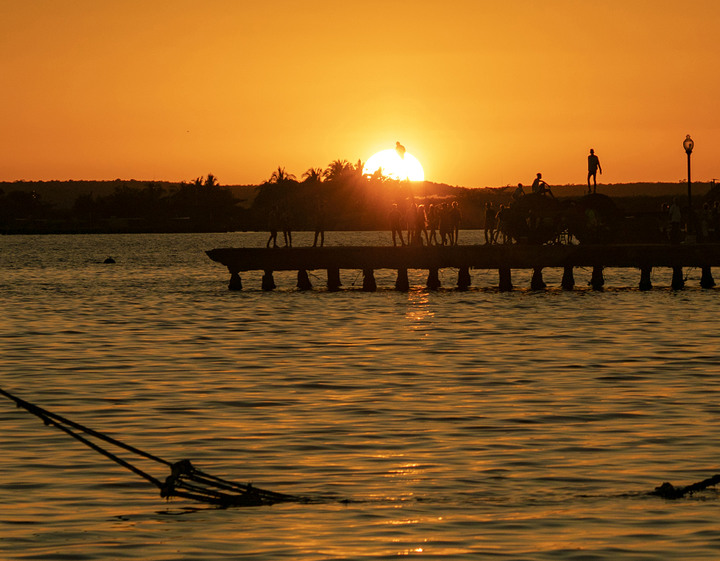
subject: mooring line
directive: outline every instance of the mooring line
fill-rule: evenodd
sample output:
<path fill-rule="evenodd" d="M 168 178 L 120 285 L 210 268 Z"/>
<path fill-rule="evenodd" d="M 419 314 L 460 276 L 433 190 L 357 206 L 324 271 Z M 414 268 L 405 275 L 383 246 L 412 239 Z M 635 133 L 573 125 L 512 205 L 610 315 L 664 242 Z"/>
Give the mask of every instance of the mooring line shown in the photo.
<path fill-rule="evenodd" d="M 309 502 L 308 499 L 260 489 L 252 486 L 228 481 L 205 473 L 194 467 L 189 460 L 170 462 L 75 422 L 24 400 L 0 388 L 0 394 L 15 402 L 17 406 L 40 418 L 48 426 L 54 426 L 85 445 L 145 479 L 157 487 L 162 498 L 182 497 L 223 507 L 236 506 L 255 506 L 268 505 L 280 502 Z M 171 473 L 163 482 L 71 429 L 76 430 L 145 458 L 152 460 L 170 467 Z"/>
<path fill-rule="evenodd" d="M 41 418 L 45 424 L 49 424 L 47 419 L 53 419 L 59 422 L 70 426 L 80 431 L 99 439 L 149 459 L 169 466 L 173 463 L 163 459 L 101 433 L 70 420 L 58 414 L 49 411 L 43 408 L 22 399 L 0 388 L 0 394 L 1 394 L 16 402 L 18 406 Z M 52 423 L 59 427 L 56 423 Z"/>

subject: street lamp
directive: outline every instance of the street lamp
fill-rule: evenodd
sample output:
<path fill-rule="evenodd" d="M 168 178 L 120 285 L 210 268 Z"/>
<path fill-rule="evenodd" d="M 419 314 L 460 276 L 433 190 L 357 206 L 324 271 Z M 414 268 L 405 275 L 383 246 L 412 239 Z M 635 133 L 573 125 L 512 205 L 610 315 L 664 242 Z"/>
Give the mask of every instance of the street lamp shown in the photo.
<path fill-rule="evenodd" d="M 693 214 L 692 209 L 691 186 L 691 154 L 694 147 L 694 142 L 688 134 L 683 142 L 683 147 L 687 153 L 688 171 L 688 227 L 687 229 L 689 235 L 692 231 Z"/>

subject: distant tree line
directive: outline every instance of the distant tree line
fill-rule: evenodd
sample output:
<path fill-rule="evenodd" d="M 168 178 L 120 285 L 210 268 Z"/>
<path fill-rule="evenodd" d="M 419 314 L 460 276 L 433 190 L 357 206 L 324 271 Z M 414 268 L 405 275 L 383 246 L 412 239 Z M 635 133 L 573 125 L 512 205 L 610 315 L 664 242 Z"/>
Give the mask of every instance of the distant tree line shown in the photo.
<path fill-rule="evenodd" d="M 388 228 L 388 213 L 393 203 L 406 208 L 414 202 L 426 204 L 454 200 L 459 201 L 463 228 L 481 228 L 484 223 L 484 204 L 489 201 L 496 205 L 510 201 L 511 187 L 472 189 L 428 182 L 411 183 L 388 178 L 379 171 L 371 175 L 363 174 L 363 163 L 337 159 L 324 168 L 308 168 L 299 180 L 280 165 L 263 184 L 252 186 L 222 186 L 213 173 L 183 183 L 130 181 L 117 180 L 109 182 L 17 182 L 0 184 L 0 233 L 101 232 L 194 232 L 266 230 L 270 211 L 275 209 L 290 215 L 293 230 L 312 230 L 320 203 L 325 210 L 327 230 L 378 230 Z M 623 200 L 631 208 L 654 210 L 660 207 L 656 197 L 642 196 Z M 45 198 L 48 193 L 56 195 L 63 191 L 71 198 L 68 204 L 60 205 Z M 646 184 L 651 194 L 654 184 Z"/>
<path fill-rule="evenodd" d="M 252 192 L 250 199 L 238 197 L 238 186 L 222 186 L 213 174 L 182 183 L 126 181 L 98 182 L 17 182 L 0 186 L 0 231 L 6 233 L 45 232 L 186 232 L 266 230 L 269 212 L 274 208 L 290 214 L 294 229 L 312 229 L 317 209 L 321 202 L 327 216 L 328 229 L 382 229 L 387 227 L 387 217 L 391 203 L 409 204 L 416 197 L 442 198 L 475 191 L 424 182 L 413 184 L 387 178 L 379 171 L 371 175 L 363 175 L 363 161 L 334 160 L 325 168 L 309 168 L 299 180 L 280 165 L 261 185 L 247 186 L 242 193 Z M 44 199 L 43 194 L 82 189 L 69 204 L 62 206 Z"/>
<path fill-rule="evenodd" d="M 210 174 L 187 183 L 173 184 L 154 182 L 127 182 L 116 180 L 112 193 L 96 195 L 93 191 L 78 194 L 70 208 L 61 208 L 57 205 L 44 201 L 38 190 L 0 190 L 0 226 L 4 232 L 29 231 L 103 232 L 110 231 L 211 231 L 227 228 L 237 223 L 236 207 L 238 201 L 229 190 L 219 186 L 217 178 Z M 62 190 L 63 184 L 58 182 L 53 188 Z"/>

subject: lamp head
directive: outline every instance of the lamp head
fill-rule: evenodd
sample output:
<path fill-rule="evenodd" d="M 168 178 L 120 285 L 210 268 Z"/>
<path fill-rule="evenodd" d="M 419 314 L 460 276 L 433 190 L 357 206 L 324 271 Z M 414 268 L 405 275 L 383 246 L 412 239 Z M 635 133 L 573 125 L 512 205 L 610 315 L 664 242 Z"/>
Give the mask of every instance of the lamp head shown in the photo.
<path fill-rule="evenodd" d="M 694 142 L 691 138 L 689 134 L 688 134 L 683 142 L 683 146 L 685 150 L 688 155 L 691 154 L 692 151 L 694 147 Z"/>

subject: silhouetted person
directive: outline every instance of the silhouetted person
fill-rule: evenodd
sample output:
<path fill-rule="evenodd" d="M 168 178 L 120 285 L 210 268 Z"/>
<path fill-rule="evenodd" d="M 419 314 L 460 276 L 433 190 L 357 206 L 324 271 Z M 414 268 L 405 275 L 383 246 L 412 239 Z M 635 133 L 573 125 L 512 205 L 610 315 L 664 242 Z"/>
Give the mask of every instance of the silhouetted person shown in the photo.
<path fill-rule="evenodd" d="M 402 214 L 399 209 L 397 204 L 393 204 L 393 206 L 389 216 L 390 226 L 392 234 L 393 246 L 397 246 L 396 239 L 396 235 L 399 236 L 401 246 L 404 246 L 405 244 L 403 237 L 401 224 L 402 220 Z"/>
<path fill-rule="evenodd" d="M 324 244 L 325 220 L 325 209 L 324 204 L 321 200 L 316 207 L 315 220 L 315 231 L 314 238 L 313 247 L 316 247 L 319 239 L 321 248 Z"/>
<path fill-rule="evenodd" d="M 273 206 L 270 211 L 268 217 L 268 228 L 270 232 L 270 235 L 267 242 L 266 247 L 270 247 L 270 243 L 272 242 L 274 248 L 277 248 L 277 239 L 279 219 L 278 214 L 278 210 L 277 206 Z"/>
<path fill-rule="evenodd" d="M 712 223 L 712 211 L 709 203 L 703 203 L 702 210 L 700 216 L 700 230 L 703 242 L 709 240 L 710 227 Z"/>
<path fill-rule="evenodd" d="M 405 213 L 405 224 L 407 232 L 407 245 L 413 245 L 414 241 L 415 219 L 415 213 L 417 206 L 415 203 L 412 203 Z"/>
<path fill-rule="evenodd" d="M 439 210 L 439 232 L 442 246 L 447 244 L 452 245 L 451 229 L 450 224 L 450 210 L 447 203 L 441 203 Z"/>
<path fill-rule="evenodd" d="M 402 159 L 404 159 L 404 158 L 406 151 L 405 147 L 398 141 L 397 140 L 395 150 Z"/>
<path fill-rule="evenodd" d="M 596 175 L 598 171 L 602 174 L 602 168 L 601 168 L 598 156 L 595 154 L 593 149 L 590 149 L 590 153 L 588 157 L 588 174 L 587 178 L 588 188 L 588 194 L 596 192 Z M 592 176 L 593 181 L 593 185 L 591 190 L 590 180 Z"/>
<path fill-rule="evenodd" d="M 427 226 L 429 230 L 428 245 L 438 245 L 437 232 L 439 224 L 439 219 L 438 208 L 434 204 L 430 204 L 427 209 L 426 215 L 427 219 Z"/>
<path fill-rule="evenodd" d="M 461 220 L 461 215 L 457 201 L 453 201 L 450 211 L 449 215 L 450 219 L 450 227 L 451 231 L 450 236 L 452 245 L 458 245 L 459 227 Z"/>
<path fill-rule="evenodd" d="M 424 234 L 425 240 L 429 246 L 429 239 L 427 227 L 427 217 L 426 210 L 424 205 L 418 205 L 416 212 L 416 228 L 419 241 L 421 246 L 422 244 L 423 233 Z"/>
<path fill-rule="evenodd" d="M 281 216 L 281 221 L 284 238 L 285 247 L 292 247 L 292 240 L 291 221 L 290 214 L 287 208 L 285 208 Z"/>
<path fill-rule="evenodd" d="M 677 202 L 677 198 L 673 198 L 672 203 L 668 210 L 668 215 L 670 223 L 670 239 L 671 243 L 680 243 L 680 235 L 682 216 L 681 210 Z"/>
<path fill-rule="evenodd" d="M 532 193 L 542 194 L 546 193 L 550 194 L 550 196 L 555 198 L 546 182 L 542 178 L 542 173 L 537 173 L 536 177 L 532 184 Z"/>
<path fill-rule="evenodd" d="M 523 183 L 518 183 L 517 187 L 514 191 L 512 195 L 512 199 L 515 201 L 519 200 L 521 198 L 525 195 L 524 188 L 522 184 Z"/>
<path fill-rule="evenodd" d="M 491 202 L 485 202 L 485 226 L 484 235 L 486 244 L 490 244 L 494 243 L 495 232 L 496 222 L 496 210 Z"/>
<path fill-rule="evenodd" d="M 509 240 L 506 229 L 507 225 L 507 208 L 501 203 L 495 217 L 496 227 L 494 241 L 498 241 L 501 233 L 503 237 L 503 243 L 508 243 Z"/>

